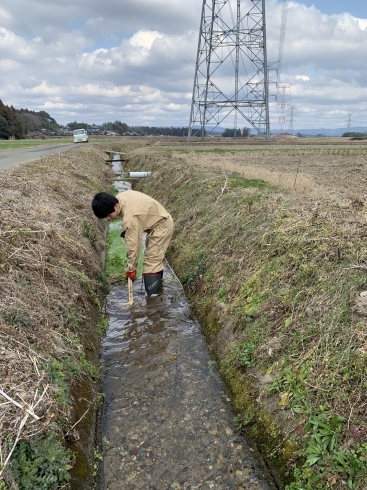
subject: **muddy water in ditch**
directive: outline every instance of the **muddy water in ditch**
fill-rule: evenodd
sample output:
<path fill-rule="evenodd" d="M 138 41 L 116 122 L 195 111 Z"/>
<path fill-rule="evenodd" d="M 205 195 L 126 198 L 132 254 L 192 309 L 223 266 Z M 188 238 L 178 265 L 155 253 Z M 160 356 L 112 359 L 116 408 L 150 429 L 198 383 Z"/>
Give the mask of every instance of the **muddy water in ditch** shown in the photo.
<path fill-rule="evenodd" d="M 223 385 L 211 362 L 199 325 L 191 311 L 181 287 L 170 270 L 165 269 L 162 294 L 155 298 L 147 298 L 139 280 L 134 282 L 134 304 L 127 307 L 128 297 L 127 285 L 114 286 L 108 299 L 109 327 L 103 346 L 103 359 L 105 371 L 104 384 L 105 401 L 103 419 L 103 438 L 104 454 L 103 489 L 108 490 L 139 489 L 163 490 L 169 489 L 268 490 L 274 486 L 267 482 L 255 462 L 251 450 L 241 436 L 236 432 L 233 421 L 234 417 Z"/>

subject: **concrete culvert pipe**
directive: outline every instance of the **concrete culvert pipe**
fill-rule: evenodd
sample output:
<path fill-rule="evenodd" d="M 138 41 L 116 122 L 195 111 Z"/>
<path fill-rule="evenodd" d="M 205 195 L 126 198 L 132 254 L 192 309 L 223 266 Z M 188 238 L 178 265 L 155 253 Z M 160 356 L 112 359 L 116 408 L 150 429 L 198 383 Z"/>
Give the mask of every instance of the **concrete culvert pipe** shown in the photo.
<path fill-rule="evenodd" d="M 130 172 L 129 175 L 130 178 L 141 178 L 146 177 L 152 174 L 150 173 L 152 172 Z"/>

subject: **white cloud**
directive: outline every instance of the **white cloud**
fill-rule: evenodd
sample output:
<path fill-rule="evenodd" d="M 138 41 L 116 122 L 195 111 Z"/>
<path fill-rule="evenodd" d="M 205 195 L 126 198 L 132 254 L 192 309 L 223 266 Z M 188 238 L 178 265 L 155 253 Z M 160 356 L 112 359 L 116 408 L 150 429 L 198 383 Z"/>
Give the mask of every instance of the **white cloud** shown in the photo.
<path fill-rule="evenodd" d="M 130 40 L 130 42 L 132 46 L 141 47 L 146 49 L 150 49 L 155 39 L 161 39 L 164 35 L 156 31 L 139 31 L 133 35 Z"/>
<path fill-rule="evenodd" d="M 296 75 L 295 78 L 296 80 L 309 81 L 310 81 L 310 78 L 306 75 Z"/>
<path fill-rule="evenodd" d="M 5 104 L 36 110 L 47 110 L 60 124 L 75 120 L 98 123 L 119 119 L 131 125 L 149 121 L 154 125 L 188 125 L 202 2 L 198 0 L 124 0 L 78 0 L 65 0 L 61 3 L 54 0 L 13 0 L 0 7 L 0 44 L 1 98 Z M 349 14 L 326 15 L 313 6 L 308 8 L 300 2 L 290 1 L 289 6 L 282 67 L 282 82 L 292 85 L 289 103 L 294 105 L 304 126 L 312 127 L 325 120 L 324 126 L 336 127 L 345 124 L 345 114 L 352 113 L 367 125 L 364 113 L 367 108 L 367 72 L 364 59 L 367 46 L 367 19 L 356 18 Z M 276 62 L 279 50 L 282 0 L 268 0 L 267 5 L 268 62 Z M 275 128 L 278 122 L 275 99 L 271 97 L 271 126 Z"/>

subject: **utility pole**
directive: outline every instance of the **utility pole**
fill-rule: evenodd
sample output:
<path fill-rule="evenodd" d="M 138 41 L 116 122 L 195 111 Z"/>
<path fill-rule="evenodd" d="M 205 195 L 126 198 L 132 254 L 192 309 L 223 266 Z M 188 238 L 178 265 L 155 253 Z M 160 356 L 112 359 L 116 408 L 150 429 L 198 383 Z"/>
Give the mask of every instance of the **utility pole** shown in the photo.
<path fill-rule="evenodd" d="M 283 135 L 286 130 L 282 128 L 285 128 L 286 120 L 286 113 L 290 104 L 291 98 L 291 84 L 281 84 L 277 82 L 277 93 L 278 91 L 277 100 L 277 110 L 279 110 L 279 118 L 280 134 Z"/>
<path fill-rule="evenodd" d="M 351 122 L 353 114 L 354 113 L 348 113 L 347 127 L 348 133 L 350 130 L 351 126 Z"/>
<path fill-rule="evenodd" d="M 294 128 L 294 111 L 296 108 L 297 107 L 292 105 L 290 108 L 290 115 L 289 132 L 291 134 L 293 134 Z"/>
<path fill-rule="evenodd" d="M 276 82 L 277 94 L 276 98 L 277 102 L 277 110 L 279 110 L 279 118 L 278 122 L 280 127 L 280 135 L 283 135 L 283 126 L 285 126 L 286 120 L 286 113 L 288 109 L 290 98 L 291 85 L 289 84 L 281 83 L 282 65 L 285 40 L 286 27 L 289 3 L 289 0 L 283 0 L 282 6 L 281 19 L 281 24 L 279 44 L 278 58 L 277 71 L 277 80 Z"/>
<path fill-rule="evenodd" d="M 238 117 L 243 118 L 257 133 L 269 140 L 270 134 L 269 109 L 269 84 L 266 40 L 265 0 L 242 0 L 242 4 L 248 5 L 244 12 L 240 0 L 203 0 L 194 81 L 188 137 L 199 136 L 203 139 L 208 134 L 212 133 L 229 116 L 233 117 L 234 132 L 236 136 Z"/>

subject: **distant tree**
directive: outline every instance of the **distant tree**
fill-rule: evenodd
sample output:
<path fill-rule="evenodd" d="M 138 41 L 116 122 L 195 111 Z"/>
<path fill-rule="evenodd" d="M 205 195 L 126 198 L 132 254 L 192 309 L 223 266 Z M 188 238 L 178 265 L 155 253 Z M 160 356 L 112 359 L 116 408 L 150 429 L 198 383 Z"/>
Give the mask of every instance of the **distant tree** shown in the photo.
<path fill-rule="evenodd" d="M 129 128 L 127 124 L 120 122 L 122 121 L 116 120 L 113 124 L 113 130 L 117 133 L 122 134 L 127 131 L 129 130 Z"/>
<path fill-rule="evenodd" d="M 0 139 L 4 139 L 6 140 L 9 138 L 10 134 L 9 126 L 7 121 L 4 117 L 0 115 Z"/>
<path fill-rule="evenodd" d="M 246 128 L 248 127 L 244 128 L 243 128 L 242 132 L 242 136 L 245 137 L 249 137 L 250 133 L 250 128 Z"/>
<path fill-rule="evenodd" d="M 29 112 L 22 112 L 19 117 L 22 119 L 25 128 L 25 132 L 27 133 L 39 131 L 42 129 L 42 119 L 38 116 Z"/>
<path fill-rule="evenodd" d="M 48 113 L 44 111 L 41 111 L 36 114 L 42 119 L 42 127 L 43 129 L 47 129 L 49 131 L 56 131 L 59 127 L 55 119 L 51 117 Z"/>
<path fill-rule="evenodd" d="M 202 137 L 202 128 L 192 128 L 191 136 L 194 137 Z M 207 132 L 205 128 L 204 131 L 204 138 L 207 134 Z"/>
<path fill-rule="evenodd" d="M 129 131 L 129 126 L 126 124 L 118 120 L 114 121 L 116 122 L 106 122 L 102 124 L 101 129 L 103 131 L 110 131 L 118 133 L 118 134 L 122 134 L 128 131 Z"/>
<path fill-rule="evenodd" d="M 222 134 L 223 137 L 234 137 L 235 135 L 235 129 L 232 129 L 226 128 L 224 132 Z M 242 130 L 238 129 L 236 131 L 236 137 L 241 137 L 241 131 Z"/>
<path fill-rule="evenodd" d="M 3 139 L 8 139 L 9 137 L 13 137 L 17 139 L 20 139 L 24 137 L 24 126 L 18 114 L 18 111 L 12 107 L 5 106 L 0 99 L 0 117 L 5 120 L 6 124 L 2 120 L 1 128 L 2 126 L 1 137 Z"/>
<path fill-rule="evenodd" d="M 45 130 L 48 132 L 57 132 L 60 127 L 54 118 L 50 116 L 50 114 L 45 111 L 39 111 L 39 112 L 21 108 L 20 110 L 16 110 L 17 115 L 19 116 L 22 122 L 24 129 L 25 133 L 35 132 Z"/>
<path fill-rule="evenodd" d="M 79 129 L 83 129 L 88 130 L 88 126 L 90 126 L 86 123 L 80 123 L 76 121 L 66 124 L 72 130 Z"/>
<path fill-rule="evenodd" d="M 13 136 L 17 139 L 22 139 L 25 137 L 25 133 L 26 133 L 24 124 L 20 116 L 21 115 L 19 115 L 15 113 L 14 115 L 13 122 Z"/>
<path fill-rule="evenodd" d="M 367 133 L 359 132 L 347 132 L 342 134 L 342 137 L 361 138 L 363 139 L 367 137 Z"/>

